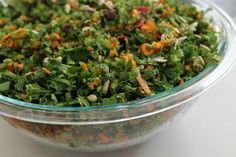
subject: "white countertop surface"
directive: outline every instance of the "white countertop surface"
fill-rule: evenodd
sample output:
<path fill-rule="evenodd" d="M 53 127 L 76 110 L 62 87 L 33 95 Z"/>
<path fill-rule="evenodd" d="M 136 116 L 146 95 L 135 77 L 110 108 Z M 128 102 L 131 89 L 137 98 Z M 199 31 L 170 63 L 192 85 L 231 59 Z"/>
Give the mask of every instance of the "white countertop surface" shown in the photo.
<path fill-rule="evenodd" d="M 12 129 L 7 123 L 0 119 L 0 157 L 79 157 L 77 156 L 86 157 L 165 157 L 236 157 L 236 82 L 236 66 L 226 78 L 225 78 L 201 97 L 200 101 L 180 120 L 175 125 L 154 137 L 149 142 L 129 148 L 117 151 L 103 153 L 89 154 L 84 153 L 70 152 L 46 146 L 33 141 L 30 139 Z M 235 0 L 223 0 L 221 6 L 226 7 L 235 6 L 236 2 Z M 232 16 L 236 14 L 236 10 L 228 8 L 227 10 Z M 221 0 L 213 0 L 217 2 Z"/>

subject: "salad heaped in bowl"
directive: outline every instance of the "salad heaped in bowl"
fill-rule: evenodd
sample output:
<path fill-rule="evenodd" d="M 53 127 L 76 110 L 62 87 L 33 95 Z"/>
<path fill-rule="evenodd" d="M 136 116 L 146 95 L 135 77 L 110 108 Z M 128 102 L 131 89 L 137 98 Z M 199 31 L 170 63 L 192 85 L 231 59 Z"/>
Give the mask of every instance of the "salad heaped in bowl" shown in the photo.
<path fill-rule="evenodd" d="M 1 61 L 0 70 L 0 94 L 27 102 L 60 106 L 99 106 L 109 104 L 126 102 L 143 98 L 147 96 L 154 95 L 178 86 L 190 80 L 204 70 L 208 65 L 217 63 L 220 59 L 217 53 L 217 34 L 213 27 L 204 17 L 204 12 L 191 5 L 181 1 L 171 0 L 163 1 L 124 0 L 110 1 L 102 0 L 94 1 L 80 0 L 34 1 L 27 0 L 22 2 L 25 6 L 22 14 L 10 7 L 6 8 L 0 4 L 0 57 Z"/>
<path fill-rule="evenodd" d="M 201 94 L 218 81 L 231 69 L 236 57 L 233 46 L 236 42 L 236 30 L 232 20 L 222 10 L 210 3 L 196 0 L 189 1 L 173 0 L 21 0 L 0 0 L 0 9 L 0 115 L 11 125 L 28 136 L 45 143 L 81 151 L 104 151 L 126 147 L 141 143 L 168 126 L 188 109 L 197 99 Z"/>

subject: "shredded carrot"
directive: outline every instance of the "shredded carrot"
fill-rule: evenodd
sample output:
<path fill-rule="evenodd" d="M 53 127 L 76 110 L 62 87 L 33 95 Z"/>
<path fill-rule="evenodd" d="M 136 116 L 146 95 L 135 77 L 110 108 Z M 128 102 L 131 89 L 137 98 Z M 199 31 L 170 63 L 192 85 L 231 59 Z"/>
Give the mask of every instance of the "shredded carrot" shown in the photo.
<path fill-rule="evenodd" d="M 203 16 L 203 15 L 202 11 L 198 11 L 197 18 L 202 18 Z"/>
<path fill-rule="evenodd" d="M 191 65 L 185 65 L 184 67 L 185 71 L 190 71 L 191 69 Z"/>
<path fill-rule="evenodd" d="M 131 70 L 134 70 L 137 66 L 137 64 L 133 56 L 133 54 L 128 53 L 130 54 L 125 54 L 123 51 L 120 55 L 120 57 L 124 59 L 126 63 L 130 61 L 131 61 Z"/>
<path fill-rule="evenodd" d="M 152 49 L 154 50 L 152 51 L 157 51 L 162 48 L 166 45 L 166 43 L 162 41 L 161 41 L 159 42 L 158 42 L 154 44 Z"/>
<path fill-rule="evenodd" d="M 97 86 L 99 85 L 100 81 L 100 79 L 99 78 L 95 78 L 94 81 L 94 85 Z"/>
<path fill-rule="evenodd" d="M 173 25 L 169 22 L 164 22 L 164 25 L 168 27 L 173 27 Z"/>
<path fill-rule="evenodd" d="M 88 86 L 89 86 L 90 89 L 95 89 L 95 87 L 94 82 L 90 82 Z"/>
<path fill-rule="evenodd" d="M 136 17 L 141 15 L 141 12 L 139 10 L 135 9 L 133 9 L 131 13 L 132 17 Z"/>
<path fill-rule="evenodd" d="M 2 41 L 6 41 L 7 40 L 11 37 L 13 33 L 11 33 L 13 32 L 9 33 L 3 36 Z"/>
<path fill-rule="evenodd" d="M 26 29 L 22 28 L 19 28 L 19 29 L 13 32 L 11 32 L 7 34 L 4 36 L 3 36 L 2 40 L 3 42 L 9 40 L 11 36 L 15 34 L 16 32 L 17 34 L 17 36 L 19 39 L 23 39 L 25 37 L 25 33 Z M 17 43 L 14 41 L 10 41 L 8 44 L 9 47 L 12 48 L 16 48 L 17 47 Z"/>
<path fill-rule="evenodd" d="M 120 54 L 120 58 L 124 58 L 125 55 L 126 57 L 126 54 L 122 51 Z"/>
<path fill-rule="evenodd" d="M 95 87 L 97 87 L 100 83 L 100 79 L 98 78 L 96 78 L 88 84 L 89 88 L 91 89 L 95 89 Z"/>
<path fill-rule="evenodd" d="M 55 38 L 56 40 L 61 41 L 62 39 L 62 38 L 59 34 L 55 33 L 52 33 L 52 34 Z"/>
<path fill-rule="evenodd" d="M 17 29 L 17 26 L 15 25 L 10 25 L 8 26 L 9 30 L 13 31 Z"/>
<path fill-rule="evenodd" d="M 82 62 L 81 64 L 82 68 L 86 71 L 89 71 L 89 69 L 86 63 Z"/>
<path fill-rule="evenodd" d="M 47 68 L 43 67 L 42 69 L 45 74 L 50 75 L 53 73 Z"/>
<path fill-rule="evenodd" d="M 109 57 L 114 57 L 117 53 L 117 51 L 115 50 L 110 50 L 109 55 Z"/>
<path fill-rule="evenodd" d="M 161 17 L 166 18 L 171 12 L 170 8 L 169 7 L 168 9 L 166 9 L 162 12 Z"/>
<path fill-rule="evenodd" d="M 179 85 L 181 85 L 185 83 L 183 79 L 181 79 L 179 83 Z"/>
<path fill-rule="evenodd" d="M 25 37 L 25 30 L 23 29 L 19 29 L 18 33 L 17 34 L 19 39 L 24 39 Z"/>
<path fill-rule="evenodd" d="M 173 12 L 176 12 L 177 9 L 175 5 L 172 9 Z"/>
<path fill-rule="evenodd" d="M 26 57 L 22 54 L 17 54 L 16 57 L 18 59 L 22 59 Z"/>
<path fill-rule="evenodd" d="M 121 135 L 116 135 L 116 142 L 119 143 L 123 143 L 127 141 L 128 141 L 129 138 L 127 136 Z"/>
<path fill-rule="evenodd" d="M 124 28 L 128 31 L 132 31 L 134 27 L 133 25 L 129 24 Z"/>
<path fill-rule="evenodd" d="M 159 0 L 160 5 L 161 4 L 164 4 L 165 2 L 165 0 Z"/>
<path fill-rule="evenodd" d="M 53 47 L 51 48 L 55 48 L 58 47 L 59 43 L 56 39 L 55 41 L 53 41 L 51 45 Z"/>
<path fill-rule="evenodd" d="M 96 22 L 98 21 L 98 16 L 95 14 L 93 14 L 92 19 L 95 23 Z"/>
<path fill-rule="evenodd" d="M 18 63 L 16 64 L 16 68 L 18 71 L 22 71 L 24 68 L 24 64 L 22 63 Z"/>
<path fill-rule="evenodd" d="M 110 47 L 109 45 L 110 49 L 112 49 L 119 47 L 118 46 L 118 42 L 114 40 L 111 39 L 110 42 Z"/>
<path fill-rule="evenodd" d="M 146 43 L 141 45 L 141 49 L 145 56 L 149 56 L 153 54 L 154 52 L 152 48 L 149 49 Z"/>
<path fill-rule="evenodd" d="M 5 24 L 5 20 L 2 18 L 0 18 L 0 26 Z"/>
<path fill-rule="evenodd" d="M 149 87 L 146 81 L 143 79 L 141 74 L 139 74 L 137 78 L 136 78 L 140 86 L 144 91 L 147 95 L 150 95 L 152 92 Z"/>
<path fill-rule="evenodd" d="M 132 70 L 134 70 L 137 66 L 137 64 L 132 55 L 131 62 Z"/>
<path fill-rule="evenodd" d="M 6 65 L 6 69 L 7 71 L 14 72 L 14 67 L 12 63 L 10 63 Z"/>
<path fill-rule="evenodd" d="M 145 24 L 143 25 L 142 25 L 141 29 L 144 34 L 151 33 L 156 33 L 157 31 L 157 27 L 154 21 L 150 20 L 147 20 Z"/>
<path fill-rule="evenodd" d="M 98 135 L 99 138 L 98 143 L 101 144 L 106 144 L 110 142 L 111 142 L 112 139 L 103 133 L 102 133 Z"/>
<path fill-rule="evenodd" d="M 8 46 L 10 48 L 17 48 L 18 47 L 17 43 L 13 41 L 9 41 Z"/>

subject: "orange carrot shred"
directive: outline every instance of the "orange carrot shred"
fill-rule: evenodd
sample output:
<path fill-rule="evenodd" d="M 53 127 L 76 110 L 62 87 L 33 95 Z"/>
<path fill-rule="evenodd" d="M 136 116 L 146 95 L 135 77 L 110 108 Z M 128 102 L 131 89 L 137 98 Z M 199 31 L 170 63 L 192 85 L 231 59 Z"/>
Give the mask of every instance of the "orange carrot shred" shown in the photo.
<path fill-rule="evenodd" d="M 53 73 L 47 68 L 43 67 L 42 69 L 45 74 L 50 75 Z"/>
<path fill-rule="evenodd" d="M 9 25 L 8 28 L 13 31 L 17 29 L 17 26 L 15 25 Z"/>
<path fill-rule="evenodd" d="M 198 11 L 197 18 L 199 18 L 203 17 L 203 15 L 202 11 Z"/>
<path fill-rule="evenodd" d="M 141 27 L 142 32 L 145 34 L 150 33 L 155 33 L 157 31 L 157 27 L 155 23 L 153 23 L 155 22 L 151 20 L 147 20 L 145 24 Z"/>
<path fill-rule="evenodd" d="M 110 49 L 112 49 L 117 48 L 118 44 L 117 41 L 111 40 L 110 41 Z"/>
<path fill-rule="evenodd" d="M 162 12 L 161 17 L 165 18 L 171 13 L 170 9 L 167 9 Z"/>
<path fill-rule="evenodd" d="M 181 79 L 179 83 L 179 85 L 181 85 L 185 83 L 183 79 Z"/>
<path fill-rule="evenodd" d="M 116 55 L 117 51 L 115 50 L 110 50 L 109 55 L 109 57 L 114 57 Z"/>
<path fill-rule="evenodd" d="M 141 15 L 141 12 L 139 10 L 135 9 L 133 9 L 131 13 L 132 17 L 136 17 Z"/>
<path fill-rule="evenodd" d="M 141 47 L 141 49 L 145 56 L 149 56 L 153 54 L 155 52 L 150 48 L 149 50 L 147 44 L 142 44 Z"/>
<path fill-rule="evenodd" d="M 55 33 L 52 33 L 52 35 L 57 39 L 55 40 L 61 41 L 62 39 L 62 38 L 59 34 Z"/>
<path fill-rule="evenodd" d="M 22 71 L 24 68 L 24 64 L 22 63 L 18 63 L 16 64 L 16 68 L 18 71 Z"/>
<path fill-rule="evenodd" d="M 10 64 L 7 64 L 6 69 L 7 71 L 14 72 L 14 67 L 12 63 L 8 63 Z"/>
<path fill-rule="evenodd" d="M 98 143 L 101 144 L 106 144 L 110 142 L 111 140 L 112 139 L 103 133 L 102 133 L 98 135 L 99 137 Z"/>
<path fill-rule="evenodd" d="M 91 89 L 95 89 L 95 87 L 97 87 L 100 83 L 100 79 L 98 78 L 96 78 L 88 84 L 89 88 Z"/>
<path fill-rule="evenodd" d="M 184 69 L 187 71 L 191 70 L 191 65 L 186 65 L 185 64 Z"/>
<path fill-rule="evenodd" d="M 0 26 L 4 24 L 5 24 L 5 20 L 1 18 L 0 19 Z"/>
<path fill-rule="evenodd" d="M 89 69 L 86 63 L 81 63 L 82 68 L 86 71 L 89 71 Z"/>
<path fill-rule="evenodd" d="M 128 53 L 130 54 L 125 54 L 123 51 L 120 55 L 120 57 L 124 59 L 126 63 L 130 61 L 131 61 L 131 69 L 134 70 L 137 66 L 137 64 L 133 56 L 133 54 Z"/>
<path fill-rule="evenodd" d="M 17 54 L 16 57 L 18 59 L 23 59 L 25 56 L 22 54 Z"/>
<path fill-rule="evenodd" d="M 165 46 L 165 42 L 161 41 L 156 43 L 153 45 L 153 50 L 156 51 L 157 51 Z"/>
<path fill-rule="evenodd" d="M 51 48 L 55 48 L 58 47 L 59 43 L 57 40 L 55 41 L 53 41 L 51 45 L 53 47 Z"/>

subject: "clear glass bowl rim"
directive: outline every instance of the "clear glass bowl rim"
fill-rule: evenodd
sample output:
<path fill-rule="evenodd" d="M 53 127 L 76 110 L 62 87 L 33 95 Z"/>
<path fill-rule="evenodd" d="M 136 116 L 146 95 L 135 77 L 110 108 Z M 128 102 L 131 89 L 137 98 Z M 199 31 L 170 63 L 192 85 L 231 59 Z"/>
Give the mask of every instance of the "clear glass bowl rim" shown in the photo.
<path fill-rule="evenodd" d="M 217 6 L 211 2 L 209 2 L 202 0 L 201 1 L 195 0 L 190 1 L 195 4 L 203 4 L 208 6 L 218 13 L 228 24 L 231 30 L 226 30 L 227 49 L 228 49 L 224 56 L 223 60 L 221 62 L 216 68 L 211 66 L 209 67 L 200 74 L 188 82 L 182 85 L 156 95 L 145 98 L 138 100 L 132 101 L 125 103 L 106 105 L 108 106 L 82 107 L 57 107 L 48 105 L 44 105 L 29 103 L 21 101 L 0 95 L 0 104 L 12 107 L 16 106 L 25 109 L 30 109 L 45 113 L 49 112 L 59 112 L 62 114 L 68 112 L 95 111 L 99 111 L 103 112 L 103 110 L 115 110 L 124 109 L 137 108 L 137 110 L 140 106 L 144 106 L 152 102 L 159 101 L 164 101 L 173 97 L 176 97 L 176 95 L 180 95 L 187 92 L 197 88 L 198 86 L 203 85 L 207 88 L 200 91 L 196 91 L 189 99 L 184 101 L 188 101 L 198 96 L 215 84 L 227 74 L 232 68 L 235 62 L 236 56 L 233 52 L 228 50 L 233 46 L 233 41 L 228 41 L 229 37 L 235 39 L 236 33 L 236 28 L 233 21 L 230 16 Z M 153 114 L 164 111 L 182 104 L 184 102 L 180 102 L 176 104 L 171 104 L 170 106 L 166 106 L 155 111 L 151 114 Z M 0 114 L 11 117 L 20 118 L 20 117 L 15 115 L 11 115 L 8 113 L 1 112 L 1 106 L 0 108 Z M 151 113 L 144 115 L 140 116 L 147 116 Z M 137 117 L 141 118 L 138 114 Z"/>

